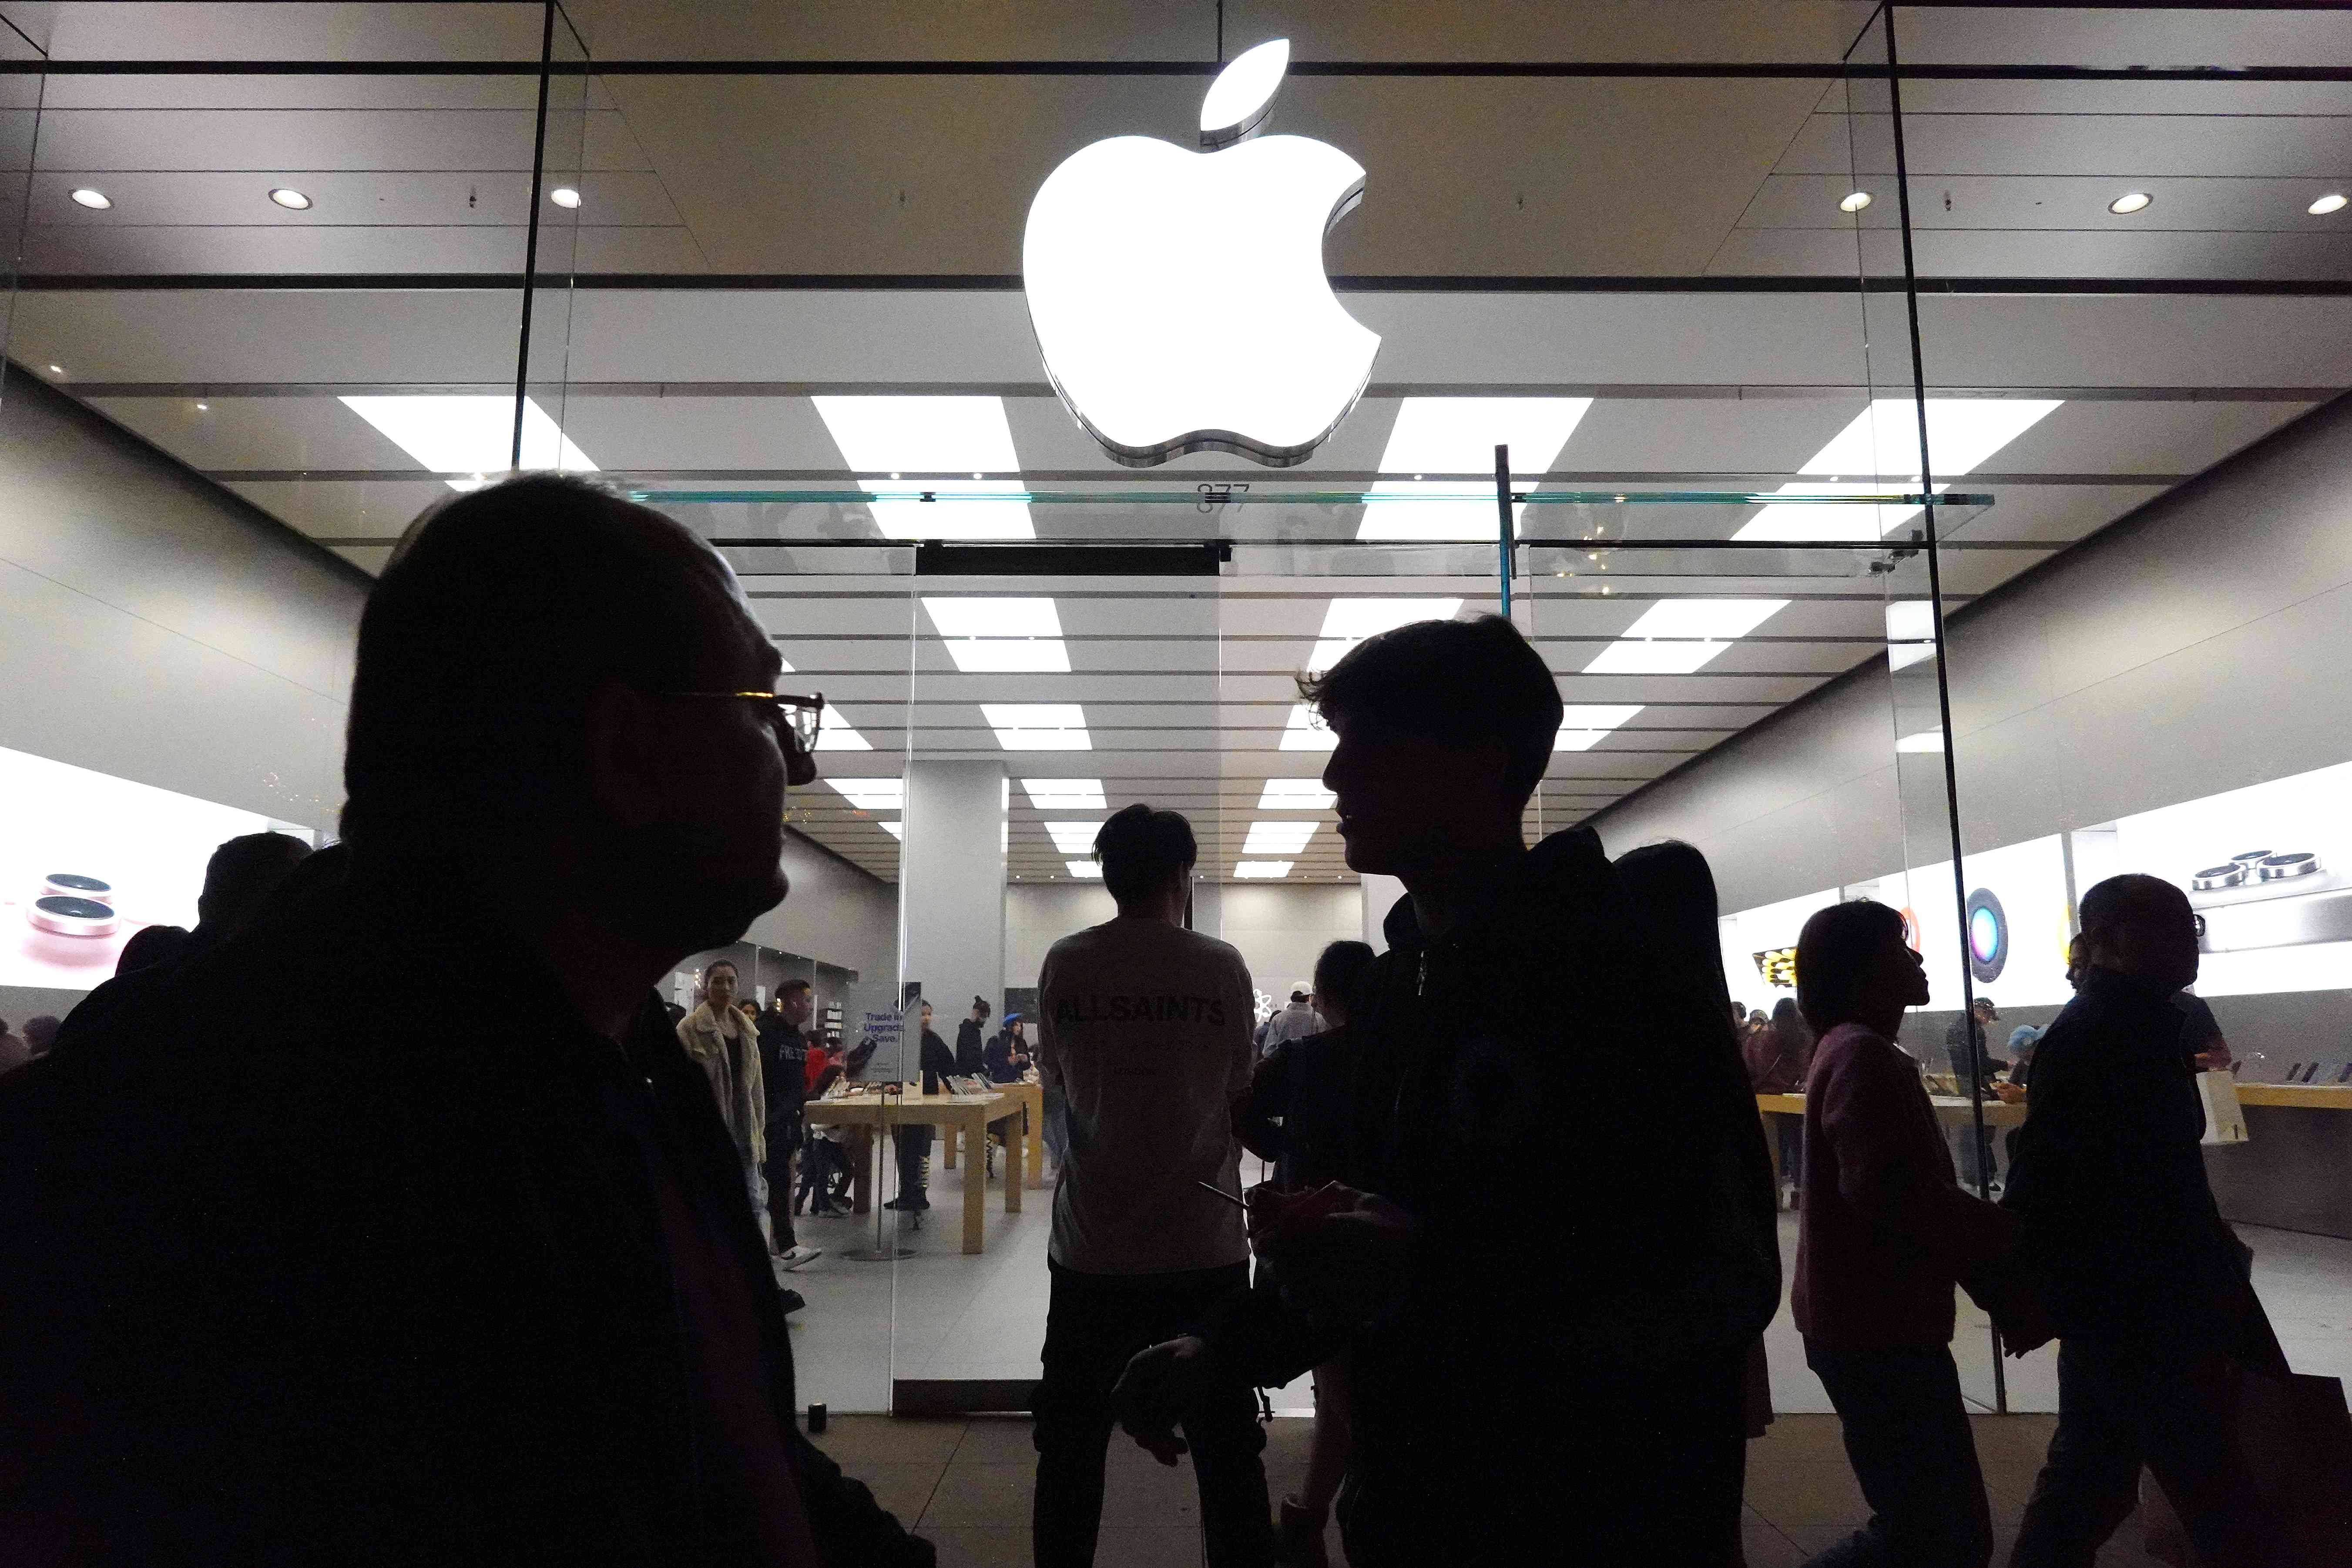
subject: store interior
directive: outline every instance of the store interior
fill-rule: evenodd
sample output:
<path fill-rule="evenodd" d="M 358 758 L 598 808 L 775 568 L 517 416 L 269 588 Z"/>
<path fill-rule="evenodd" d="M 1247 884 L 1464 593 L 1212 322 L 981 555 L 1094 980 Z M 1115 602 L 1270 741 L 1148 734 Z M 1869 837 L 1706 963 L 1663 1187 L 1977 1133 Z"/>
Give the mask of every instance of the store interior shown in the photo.
<path fill-rule="evenodd" d="M 1968 997 L 1990 997 L 2008 1031 L 2055 1016 L 2079 892 L 2119 869 L 2178 881 L 2205 921 L 2205 996 L 2235 1054 L 2249 1136 L 2205 1155 L 2297 1369 L 2352 1375 L 2352 18 L 2322 11 L 1775 5 L 1646 8 L 1316 7 L 1263 0 L 1045 8 L 740 7 L 569 0 L 563 5 L 0 5 L 0 226 L 15 224 L 0 412 L 0 1019 L 69 1012 L 142 925 L 186 923 L 213 844 L 264 826 L 332 838 L 354 632 L 369 587 L 419 511 L 515 467 L 586 471 L 690 526 L 726 556 L 785 663 L 787 689 L 824 694 L 818 781 L 790 795 L 786 901 L 671 980 L 681 1005 L 723 955 L 758 999 L 798 977 L 842 1036 L 919 987 L 949 1039 L 974 997 L 1017 1013 L 1053 941 L 1112 914 L 1089 850 L 1107 815 L 1137 801 L 1184 812 L 1200 839 L 1192 925 L 1240 950 L 1265 1008 L 1281 1007 L 1332 940 L 1373 942 L 1400 886 L 1349 869 L 1320 773 L 1330 745 L 1295 684 L 1378 631 L 1425 618 L 1507 614 L 1554 669 L 1568 715 L 1526 831 L 1591 826 L 1611 853 L 1679 837 L 1712 862 L 1732 995 L 1758 1009 L 1792 994 L 1771 961 L 1822 904 L 1868 894 L 1909 911 L 1935 996 L 1903 1038 L 1931 1073 Z M 1024 250 L 1039 187 L 1089 143 L 1132 133 L 1187 147 L 1220 62 L 1272 37 L 1292 40 L 1271 128 L 1343 150 L 1364 176 L 1310 257 L 1371 351 L 1360 392 L 1297 461 L 1202 449 L 1139 467 L 1083 423 L 1045 360 Z M 933 1153 L 926 1223 L 886 1210 L 806 1221 L 793 1330 L 803 1395 L 838 1412 L 1018 1410 L 1043 1342 L 1053 1178 L 1008 1193 L 1009 1150 Z M 1295 354 L 1172 302 L 1155 377 L 1313 400 Z M 1274 265 L 1291 226 L 1167 199 L 1163 244 L 1204 272 Z M 1962 1300 L 1963 1392 L 1983 1412 L 2054 1409 L 2053 1352 L 2007 1362 Z M 120 889 L 110 931 L 66 936 L 29 918 L 61 868 Z M 1777 1409 L 1827 1410 L 1784 1310 L 1768 1340 Z M 1608 1201 L 1563 1128 L 1559 1203 Z"/>

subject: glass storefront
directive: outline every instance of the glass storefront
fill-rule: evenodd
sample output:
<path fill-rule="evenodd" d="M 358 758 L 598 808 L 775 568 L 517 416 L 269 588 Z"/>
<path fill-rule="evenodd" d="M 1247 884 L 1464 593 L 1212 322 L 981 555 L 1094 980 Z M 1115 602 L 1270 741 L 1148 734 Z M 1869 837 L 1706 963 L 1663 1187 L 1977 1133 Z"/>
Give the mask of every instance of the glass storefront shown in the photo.
<path fill-rule="evenodd" d="M 1867 895 L 1906 912 L 1935 995 L 1906 1027 L 1969 1181 L 1991 1194 L 2023 1109 L 1950 1059 L 1969 1002 L 1990 1000 L 1990 1056 L 2063 1006 L 2078 896 L 2104 875 L 2146 869 L 2190 889 L 2249 1141 L 2208 1151 L 2229 1218 L 2337 1250 L 2257 1280 L 2298 1325 L 2326 1269 L 2352 1292 L 2352 1218 L 2340 1196 L 2352 1127 L 2352 845 L 2339 844 L 2352 750 L 2326 666 L 2351 572 L 2306 448 L 2246 454 L 2352 385 L 2347 82 L 2340 17 L 2179 10 L 2129 26 L 2065 8 L 1844 10 L 1799 7 L 1721 52 L 1638 31 L 1608 46 L 1549 29 L 1471 47 L 1266 5 L 1129 7 L 1047 41 L 888 19 L 673 37 L 614 6 L 391 7 L 361 37 L 315 7 L 201 7 L 152 37 L 68 5 L 47 36 L 0 37 L 16 244 L 2 423 L 25 465 L 104 440 L 142 473 L 104 484 L 205 493 L 241 543 L 283 530 L 353 598 L 421 509 L 518 466 L 592 472 L 692 527 L 727 555 L 786 663 L 786 689 L 825 695 L 821 781 L 792 795 L 793 895 L 730 953 L 752 993 L 806 978 L 835 1046 L 887 1032 L 917 989 L 948 1046 L 979 999 L 991 1037 L 1033 1005 L 1045 949 L 1112 910 L 1087 857 L 1106 815 L 1138 800 L 1185 812 L 1202 845 L 1192 923 L 1240 948 L 1267 1013 L 1305 984 L 1325 942 L 1376 936 L 1389 898 L 1347 869 L 1296 675 L 1412 619 L 1507 613 L 1551 664 L 1569 711 L 1528 833 L 1592 823 L 1613 855 L 1663 836 L 1695 841 L 1716 865 L 1732 996 L 1761 1014 L 1793 994 L 1788 953 L 1813 909 Z M 1341 309 L 1378 346 L 1329 437 L 1280 468 L 1214 448 L 1139 468 L 1085 426 L 1049 375 L 1023 274 L 1031 199 L 1066 159 L 1110 136 L 1158 136 L 1187 156 L 1218 61 L 1289 28 L 1294 63 L 1269 122 L 1362 165 L 1319 253 Z M 811 1116 L 856 1179 L 850 1215 L 798 1221 L 823 1258 L 791 1275 L 802 1394 L 837 1411 L 1022 1409 L 1043 1338 L 1052 1152 L 1037 1090 L 977 1085 Z M 169 547 L 128 528 L 105 545 L 137 562 L 122 615 L 171 627 L 252 686 L 172 717 L 142 660 L 79 643 L 73 685 L 0 736 L 0 793 L 66 826 L 5 845 L 12 900 L 57 865 L 121 885 L 120 931 L 186 920 L 190 856 L 247 821 L 333 831 L 342 668 L 176 601 Z M 1218 192 L 1167 209 L 1137 267 L 1171 279 L 1275 274 L 1277 225 L 1241 223 Z M 1163 363 L 1136 379 L 1311 403 L 1306 372 L 1214 319 L 1171 320 Z M 0 1014 L 68 1006 L 106 964 L 67 935 L 20 933 L 0 958 Z M 1986 1411 L 2053 1408 L 2051 1352 L 2010 1363 L 1963 1299 L 1963 1388 Z M 1781 1408 L 1826 1409 L 1783 1311 L 1769 1349 Z M 25 526 L 9 559 L 73 586 L 76 545 Z M 1563 1128 L 1559 1202 L 1608 1201 Z M 123 693 L 105 745 L 76 741 L 72 703 Z M 916 1076 L 916 1014 L 884 1047 Z M 673 982 L 690 1005 L 706 953 Z"/>

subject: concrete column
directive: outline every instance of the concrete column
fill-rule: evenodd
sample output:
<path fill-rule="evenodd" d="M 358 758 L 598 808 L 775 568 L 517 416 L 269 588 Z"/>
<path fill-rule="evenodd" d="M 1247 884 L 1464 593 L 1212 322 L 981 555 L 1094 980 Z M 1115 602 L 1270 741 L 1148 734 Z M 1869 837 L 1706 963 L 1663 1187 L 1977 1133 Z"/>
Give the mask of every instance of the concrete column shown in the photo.
<path fill-rule="evenodd" d="M 1381 874 L 1360 874 L 1360 880 L 1363 902 L 1362 923 L 1362 939 L 1378 952 L 1387 952 L 1388 944 L 1382 924 L 1396 900 L 1404 895 L 1404 885 L 1397 879 Z"/>
<path fill-rule="evenodd" d="M 1003 1016 L 1008 778 L 1003 763 L 916 760 L 907 765 L 899 885 L 904 981 L 919 983 L 935 1009 L 934 1028 L 951 1043 L 956 1021 L 967 1015 L 973 995 L 988 998 L 994 1016 Z"/>

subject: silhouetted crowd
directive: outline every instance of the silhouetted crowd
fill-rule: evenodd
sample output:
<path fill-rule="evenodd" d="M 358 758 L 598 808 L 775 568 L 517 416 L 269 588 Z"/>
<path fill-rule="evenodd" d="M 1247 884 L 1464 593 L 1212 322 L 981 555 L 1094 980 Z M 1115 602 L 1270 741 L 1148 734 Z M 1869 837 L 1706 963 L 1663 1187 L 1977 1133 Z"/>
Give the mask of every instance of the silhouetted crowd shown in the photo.
<path fill-rule="evenodd" d="M 1059 1142 L 1033 1525 L 1039 1564 L 1093 1562 L 1114 1434 L 1195 1469 L 1210 1563 L 1318 1563 L 1332 1511 L 1351 1563 L 1738 1563 L 1746 1441 L 1770 1418 L 1761 1341 L 1782 1291 L 1773 1165 L 1754 1094 L 1802 1090 L 1804 1119 L 1780 1163 L 1804 1179 L 1792 1310 L 1874 1517 L 1816 1563 L 1986 1564 L 1992 1529 L 1950 1345 L 1956 1283 L 1990 1313 L 2013 1353 L 2059 1340 L 2059 1426 L 2010 1562 L 2087 1566 L 2153 1473 L 2207 1564 L 2290 1562 L 2269 1496 L 2232 1428 L 2248 1381 L 2285 1372 L 2199 1157 L 2201 1113 L 2177 994 L 2198 969 L 2194 918 L 2168 883 L 2120 876 L 2083 897 L 2080 991 L 2037 1044 L 2027 1121 L 1999 1205 L 1968 1194 L 1898 1026 L 1929 993 L 1900 913 L 1865 900 L 1819 910 L 1797 943 L 1797 996 L 1759 1031 L 1735 1030 L 1707 862 L 1688 844 L 1645 845 L 1612 862 L 1586 828 L 1524 844 L 1521 823 L 1562 717 L 1553 674 L 1507 620 L 1415 623 L 1369 639 L 1299 687 L 1338 741 L 1326 770 L 1351 868 L 1402 879 L 1381 951 L 1336 943 L 1260 1052 L 1250 976 L 1233 947 L 1186 928 L 1197 846 L 1182 816 L 1136 805 L 1110 817 L 1095 845 L 1118 917 L 1055 943 L 1040 973 L 1034 1047 L 975 1007 L 951 1048 L 923 1026 L 922 1071 L 1041 1076 Z M 674 1020 L 653 986 L 781 901 L 785 787 L 812 782 L 822 700 L 776 691 L 782 662 L 725 563 L 687 528 L 588 482 L 535 475 L 448 500 L 412 527 L 373 591 L 359 631 L 340 843 L 230 854 L 196 927 L 76 1007 L 45 1055 L 0 1077 L 0 1563 L 920 1564 L 935 1555 L 802 1433 L 777 1259 L 805 1261 L 792 1227 L 810 1072 L 806 986 L 747 1017 L 729 963 L 709 966 L 697 1008 Z M 1319 1415 L 1307 1484 L 1273 1511 L 1254 1392 L 1313 1373 Z M 1242 1145 L 1276 1161 L 1274 1180 L 1243 1190 Z M 1593 1189 L 1564 1202 L 1563 1133 Z"/>

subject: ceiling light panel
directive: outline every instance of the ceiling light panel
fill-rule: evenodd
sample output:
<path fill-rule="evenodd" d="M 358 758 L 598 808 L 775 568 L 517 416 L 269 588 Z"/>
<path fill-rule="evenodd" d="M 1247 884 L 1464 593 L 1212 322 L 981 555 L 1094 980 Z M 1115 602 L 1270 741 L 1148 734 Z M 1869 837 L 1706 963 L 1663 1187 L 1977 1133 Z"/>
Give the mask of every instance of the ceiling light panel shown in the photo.
<path fill-rule="evenodd" d="M 1319 824 L 1310 820 L 1254 821 L 1249 827 L 1243 848 L 1243 854 L 1255 857 L 1297 856 L 1303 853 Z"/>
<path fill-rule="evenodd" d="M 885 537 L 898 539 L 1024 539 L 1035 537 L 1026 501 L 1017 497 L 1019 464 L 1002 398 L 992 396 L 850 395 L 811 398 L 850 470 L 859 475 L 860 488 L 887 498 L 870 504 L 877 525 Z M 1004 475 L 997 479 L 897 479 L 908 474 Z M 941 497 L 986 496 L 988 500 L 923 501 L 924 492 Z"/>
<path fill-rule="evenodd" d="M 824 782 L 858 809 L 868 811 L 887 810 L 898 811 L 903 809 L 904 782 L 901 778 L 826 778 Z"/>
<path fill-rule="evenodd" d="M 1457 616 L 1463 602 L 1460 598 L 1341 598 L 1329 602 L 1319 638 L 1310 654 L 1306 668 L 1315 672 L 1328 671 L 1352 647 L 1370 637 L 1402 626 L 1430 619 L 1449 620 Z"/>
<path fill-rule="evenodd" d="M 817 752 L 869 752 L 874 749 L 868 741 L 839 716 L 838 710 L 829 708 L 820 729 L 814 750 Z"/>
<path fill-rule="evenodd" d="M 958 670 L 969 673 L 1068 673 L 1071 668 L 1054 602 L 1050 597 L 926 597 L 922 602 Z"/>
<path fill-rule="evenodd" d="M 1045 825 L 1057 850 L 1064 856 L 1087 856 L 1093 854 L 1096 837 L 1104 825 L 1097 821 L 1049 820 Z"/>
<path fill-rule="evenodd" d="M 1265 784 L 1258 805 L 1259 810 L 1324 810 L 1332 808 L 1336 803 L 1336 795 L 1313 779 L 1270 779 Z"/>
<path fill-rule="evenodd" d="M 1889 602 L 1885 610 L 1890 670 L 1900 669 L 1934 657 L 1934 632 L 1932 605 L 1927 600 Z"/>
<path fill-rule="evenodd" d="M 1076 779 L 1023 779 L 1022 784 L 1033 806 L 1039 810 L 1108 810 L 1103 784 L 1099 779 L 1080 778 Z"/>
<path fill-rule="evenodd" d="M 109 210 L 112 205 L 110 199 L 95 188 L 82 187 L 72 190 L 69 194 L 70 199 L 76 204 L 90 210 Z"/>
<path fill-rule="evenodd" d="M 897 820 L 877 820 L 876 825 L 894 838 L 903 842 L 904 837 L 904 828 L 903 822 Z"/>
<path fill-rule="evenodd" d="M 1100 880 L 1104 875 L 1100 864 L 1091 860 L 1078 859 L 1066 860 L 1068 874 L 1076 879 Z"/>
<path fill-rule="evenodd" d="M 1695 672 L 1790 603 L 1784 600 L 1712 598 L 1682 598 L 1659 601 L 1643 613 L 1620 639 L 1605 647 L 1585 668 L 1587 674 L 1687 674 Z"/>
<path fill-rule="evenodd" d="M 1555 752 L 1580 752 L 1591 749 L 1597 742 L 1643 710 L 1641 704 L 1566 704 L 1554 746 Z"/>
<path fill-rule="evenodd" d="M 1514 475 L 1538 476 L 1550 470 L 1593 400 L 1588 398 L 1409 397 L 1402 399 L 1379 468 L 1383 475 L 1409 476 L 1432 472 L 1492 475 L 1496 445 L 1507 445 Z M 1357 537 L 1365 540 L 1401 539 L 1494 540 L 1498 534 L 1498 523 L 1490 479 L 1486 494 L 1459 500 L 1408 500 L 1369 502 Z M 1428 481 L 1402 478 L 1376 480 L 1370 492 L 1374 497 L 1462 496 L 1476 480 Z M 1524 507 L 1514 507 L 1515 524 Z"/>
<path fill-rule="evenodd" d="M 1941 753 L 1945 749 L 1940 731 L 1925 731 L 1899 737 L 1895 743 L 1895 751 L 1900 753 Z"/>
<path fill-rule="evenodd" d="M 985 721 L 994 731 L 1001 747 L 1008 751 L 1084 751 L 1093 749 L 1080 704 L 1022 704 L 989 703 L 981 705 Z"/>
<path fill-rule="evenodd" d="M 1244 860 L 1237 863 L 1234 871 L 1235 879 L 1278 879 L 1287 877 L 1296 863 L 1290 860 Z"/>
<path fill-rule="evenodd" d="M 1781 495 L 1870 495 L 1895 486 L 1915 490 L 1920 479 L 1919 404 L 1911 398 L 1876 398 L 1799 469 L 1801 475 L 1824 477 L 1819 483 L 1801 480 L 1779 487 Z M 1932 398 L 1927 399 L 1927 451 L 1938 494 L 1954 479 L 1968 474 L 2063 405 L 2060 399 Z M 1921 512 L 1917 506 L 1777 503 L 1764 509 L 1733 536 L 1739 539 L 1816 539 L 1873 543 Z"/>
<path fill-rule="evenodd" d="M 1327 752 L 1336 749 L 1337 738 L 1313 710 L 1305 704 L 1293 704 L 1279 742 L 1279 750 L 1294 751 Z"/>
<path fill-rule="evenodd" d="M 472 478 L 447 479 L 450 488 L 462 492 L 477 489 L 509 471 L 513 450 L 515 400 L 509 396 L 491 395 L 343 396 L 339 400 L 427 470 L 445 474 L 471 472 Z M 556 425 L 533 398 L 523 399 L 521 468 L 594 473 L 598 468 Z"/>

